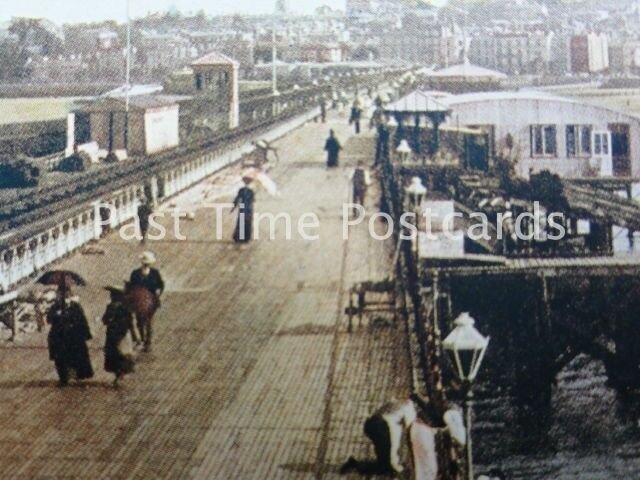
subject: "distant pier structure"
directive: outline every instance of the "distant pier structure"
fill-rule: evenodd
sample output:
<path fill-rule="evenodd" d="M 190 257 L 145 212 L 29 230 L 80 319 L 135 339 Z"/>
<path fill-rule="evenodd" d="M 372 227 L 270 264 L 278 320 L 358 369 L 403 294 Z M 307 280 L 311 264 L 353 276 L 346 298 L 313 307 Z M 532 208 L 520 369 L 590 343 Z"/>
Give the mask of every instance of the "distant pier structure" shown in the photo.
<path fill-rule="evenodd" d="M 192 66 L 194 78 L 195 93 L 199 95 L 205 94 L 211 96 L 211 100 L 217 104 L 228 108 L 229 128 L 231 129 L 236 128 L 239 124 L 239 94 L 238 77 L 239 63 L 227 56 L 218 52 L 212 52 L 193 62 Z"/>
<path fill-rule="evenodd" d="M 585 354 L 604 363 L 610 385 L 622 393 L 640 388 L 640 331 L 636 319 L 640 295 L 640 257 L 613 255 L 612 227 L 640 231 L 640 205 L 630 197 L 631 185 L 638 182 L 639 117 L 537 92 L 497 92 L 454 95 L 438 92 L 414 92 L 385 106 L 385 116 L 378 137 L 383 175 L 383 207 L 397 221 L 405 212 L 415 212 L 417 234 L 408 241 L 398 238 L 398 279 L 406 294 L 405 304 L 424 371 L 424 388 L 436 405 L 446 405 L 446 395 L 457 396 L 456 387 L 442 354 L 441 340 L 453 329 L 453 320 L 462 312 L 469 312 L 477 320 L 478 330 L 493 339 L 487 354 L 485 377 L 512 394 L 521 405 L 548 407 L 556 375 L 577 355 Z M 421 220 L 425 212 L 457 212 L 459 216 L 452 225 L 455 239 L 447 238 L 432 217 L 429 227 Z M 565 236 L 551 241 L 545 230 L 550 213 L 561 212 Z M 411 184 L 417 176 L 428 191 L 417 205 L 409 201 Z M 473 214 L 486 214 L 488 238 L 471 235 L 479 232 Z M 520 237 L 514 234 L 512 222 L 524 213 Z M 535 213 L 535 203 L 542 205 L 542 212 Z"/>
<path fill-rule="evenodd" d="M 206 137 L 219 130 L 231 130 L 239 127 L 239 94 L 238 77 L 239 63 L 227 56 L 217 52 L 212 52 L 192 62 L 191 69 L 176 73 L 165 86 L 131 86 L 128 94 L 122 89 L 107 93 L 81 106 L 69 115 L 67 123 L 67 156 L 77 150 L 87 152 L 95 162 L 111 153 L 121 160 L 127 157 L 150 155 L 177 147 L 196 131 L 200 131 L 202 137 Z"/>
<path fill-rule="evenodd" d="M 73 123 L 68 130 L 75 133 L 69 137 L 68 149 L 72 153 L 75 147 L 88 153 L 92 156 L 93 161 L 97 161 L 100 156 L 104 157 L 111 152 L 117 152 L 118 157 L 151 155 L 179 146 L 179 113 L 181 97 L 168 95 L 146 94 L 130 96 L 128 111 L 123 97 L 103 97 L 81 107 L 71 114 L 70 119 Z"/>

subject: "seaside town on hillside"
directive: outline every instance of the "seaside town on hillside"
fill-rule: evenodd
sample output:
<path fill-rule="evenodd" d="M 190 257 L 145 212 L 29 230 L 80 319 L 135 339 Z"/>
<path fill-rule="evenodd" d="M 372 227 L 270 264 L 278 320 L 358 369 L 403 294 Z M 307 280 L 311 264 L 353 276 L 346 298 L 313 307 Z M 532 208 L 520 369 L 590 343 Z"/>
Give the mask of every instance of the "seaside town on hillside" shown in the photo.
<path fill-rule="evenodd" d="M 640 477 L 640 65 L 640 0 L 274 0 L 207 2 L 200 0 L 87 2 L 26 0 L 0 8 L 0 477 L 10 479 L 340 479 L 389 478 L 423 480 L 624 480 Z"/>

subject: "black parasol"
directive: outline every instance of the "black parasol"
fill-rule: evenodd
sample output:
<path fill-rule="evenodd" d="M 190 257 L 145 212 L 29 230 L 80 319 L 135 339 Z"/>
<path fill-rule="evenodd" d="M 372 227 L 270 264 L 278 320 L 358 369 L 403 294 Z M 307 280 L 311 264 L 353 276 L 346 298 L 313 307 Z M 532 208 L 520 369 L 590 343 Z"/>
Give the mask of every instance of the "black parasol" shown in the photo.
<path fill-rule="evenodd" d="M 87 285 L 87 283 L 81 276 L 74 272 L 65 270 L 53 270 L 44 273 L 38 280 L 37 282 L 44 285 L 55 285 L 64 289 L 68 288 L 74 285 L 81 286 Z"/>
<path fill-rule="evenodd" d="M 66 270 L 53 270 L 44 273 L 36 282 L 45 285 L 54 285 L 58 287 L 62 295 L 62 299 L 66 298 L 67 291 L 72 285 L 83 286 L 87 285 L 87 283 L 81 276 L 74 272 Z M 63 311 L 65 307 L 65 302 L 63 301 L 62 305 Z"/>

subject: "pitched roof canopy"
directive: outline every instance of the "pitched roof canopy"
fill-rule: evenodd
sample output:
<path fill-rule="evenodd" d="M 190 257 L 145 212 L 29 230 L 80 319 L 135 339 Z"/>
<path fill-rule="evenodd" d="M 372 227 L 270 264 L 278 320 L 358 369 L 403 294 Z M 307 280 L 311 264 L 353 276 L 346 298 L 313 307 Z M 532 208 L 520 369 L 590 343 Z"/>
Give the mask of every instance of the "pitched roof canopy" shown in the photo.
<path fill-rule="evenodd" d="M 172 95 L 140 95 L 131 97 L 130 96 L 129 103 L 130 110 L 139 111 L 176 105 L 181 101 L 187 100 L 191 97 L 186 96 Z M 126 112 L 126 100 L 122 97 L 101 97 L 90 103 L 83 105 L 75 111 L 78 112 L 93 113 Z"/>
<path fill-rule="evenodd" d="M 445 77 L 468 78 L 474 79 L 482 78 L 486 78 L 495 80 L 499 80 L 509 78 L 504 73 L 475 65 L 466 62 L 461 64 L 456 65 L 433 72 L 428 76 L 441 78 Z"/>
<path fill-rule="evenodd" d="M 449 95 L 442 92 L 427 92 L 416 90 L 401 98 L 385 106 L 383 110 L 402 113 L 420 113 L 443 112 L 450 110 L 444 101 Z"/>
<path fill-rule="evenodd" d="M 214 51 L 192 62 L 192 66 L 208 66 L 231 65 L 239 65 L 239 63 L 231 58 L 219 52 Z"/>

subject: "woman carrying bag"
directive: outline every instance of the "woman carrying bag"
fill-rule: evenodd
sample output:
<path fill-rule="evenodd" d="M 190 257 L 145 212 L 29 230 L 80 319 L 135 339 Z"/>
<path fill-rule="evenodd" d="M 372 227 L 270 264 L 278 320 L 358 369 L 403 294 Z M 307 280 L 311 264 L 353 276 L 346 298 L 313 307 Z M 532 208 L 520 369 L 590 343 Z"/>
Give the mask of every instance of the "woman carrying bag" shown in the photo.
<path fill-rule="evenodd" d="M 126 374 L 134 371 L 133 347 L 133 341 L 137 342 L 137 336 L 134 328 L 133 315 L 130 309 L 126 304 L 123 289 L 116 287 L 105 287 L 111 294 L 111 301 L 107 307 L 102 319 L 107 328 L 105 345 L 104 349 L 105 355 L 104 367 L 106 371 L 115 374 L 114 386 L 118 386 L 119 380 Z"/>

